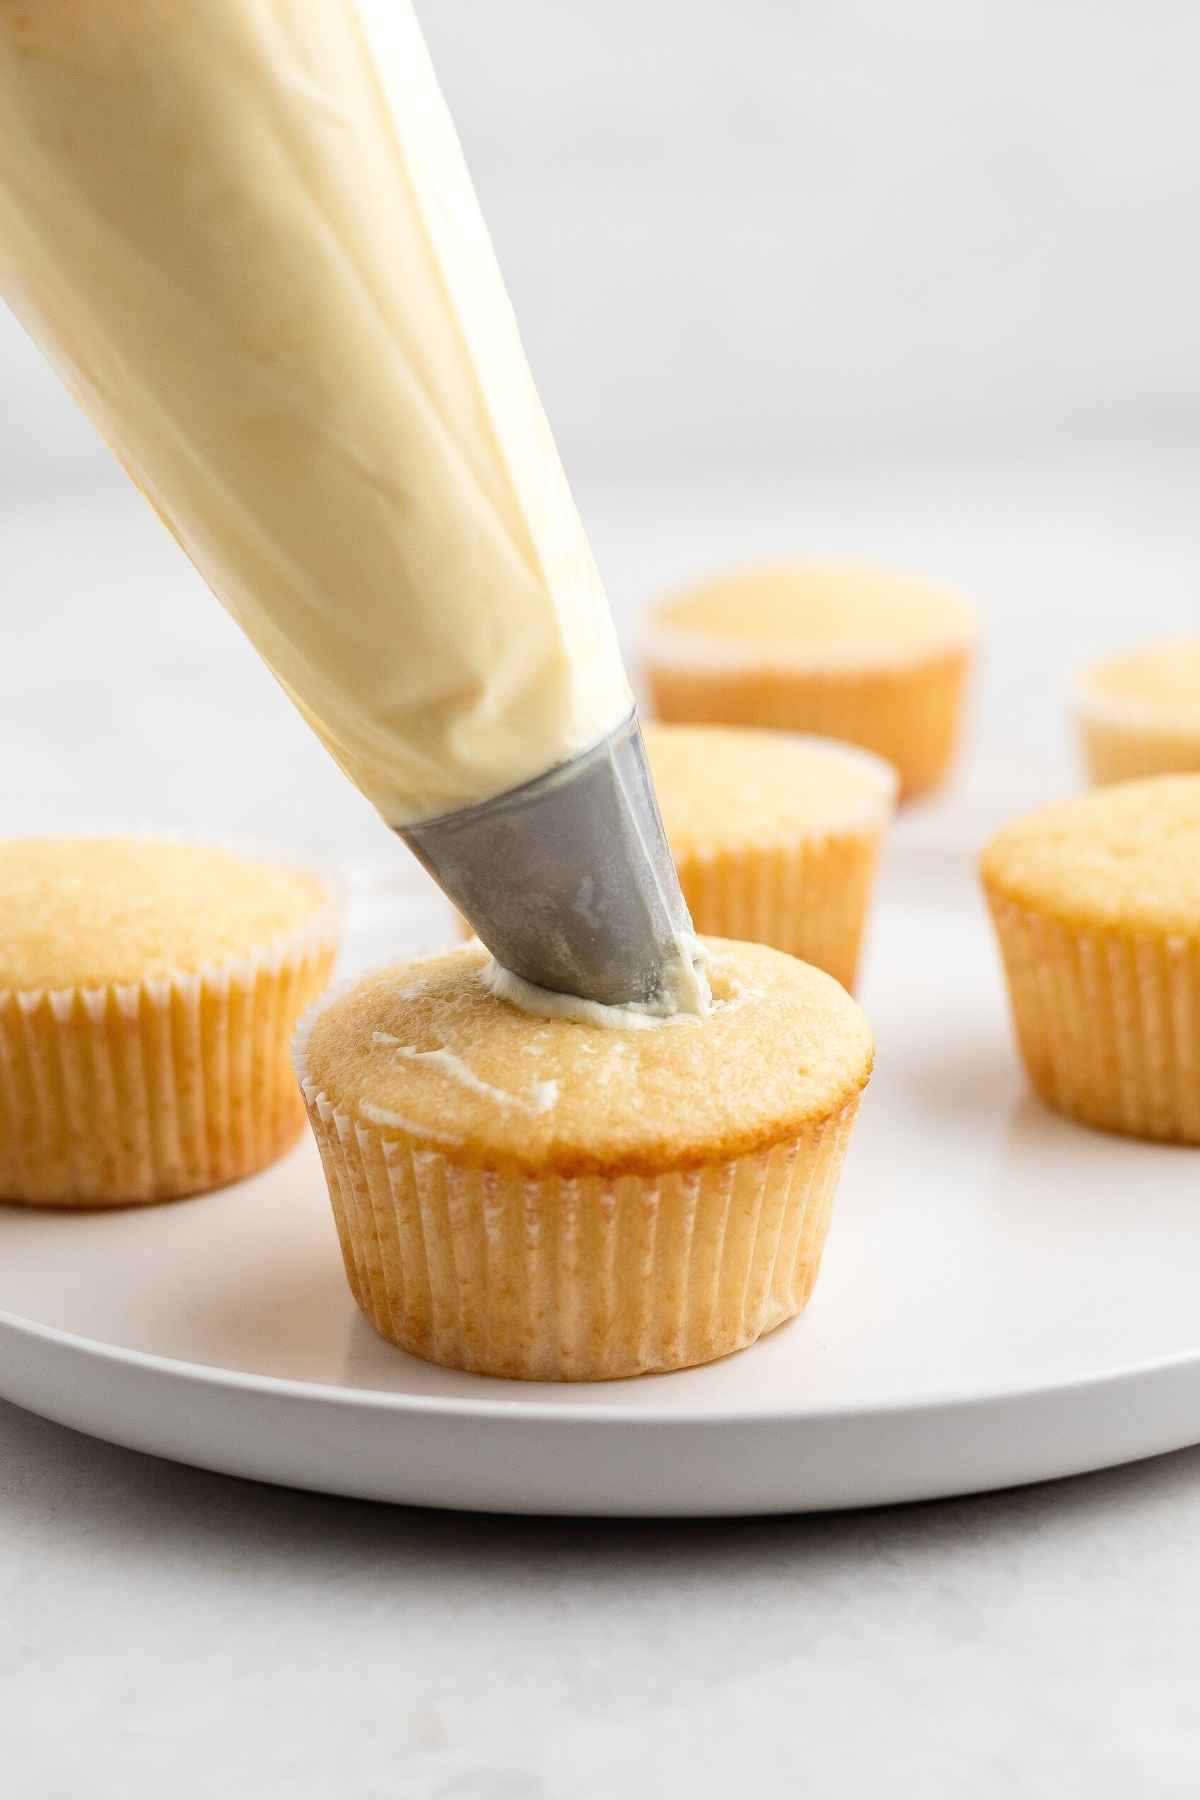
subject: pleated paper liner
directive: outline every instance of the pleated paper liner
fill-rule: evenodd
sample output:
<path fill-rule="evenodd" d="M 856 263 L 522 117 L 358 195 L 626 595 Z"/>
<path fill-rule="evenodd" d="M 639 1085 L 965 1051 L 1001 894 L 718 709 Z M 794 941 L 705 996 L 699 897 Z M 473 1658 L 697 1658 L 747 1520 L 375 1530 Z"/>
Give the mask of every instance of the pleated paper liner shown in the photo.
<path fill-rule="evenodd" d="M 737 841 L 738 819 L 728 820 L 731 842 L 721 842 L 719 821 L 715 822 L 712 843 L 673 845 L 674 860 L 695 929 L 699 935 L 762 943 L 786 952 L 829 973 L 853 992 L 883 840 L 895 806 L 896 778 L 891 767 L 851 746 L 831 740 L 812 740 L 826 750 L 861 761 L 875 779 L 878 791 L 846 809 L 844 817 L 819 829 L 782 830 L 765 841 Z M 453 915 L 460 935 L 470 939 L 474 930 L 457 912 Z"/>
<path fill-rule="evenodd" d="M 698 934 L 768 944 L 826 971 L 850 990 L 854 986 L 883 836 L 892 804 L 890 792 L 875 805 L 862 810 L 842 828 L 798 835 L 791 841 L 692 849 L 677 853 L 675 866 Z"/>
<path fill-rule="evenodd" d="M 726 851 L 696 851 L 678 854 L 674 861 L 697 934 L 768 944 L 826 971 L 852 992 L 855 985 L 884 832 L 882 820 L 876 827 L 829 834 L 785 845 L 742 846 Z M 472 927 L 458 913 L 454 914 L 460 936 L 473 937 Z"/>
<path fill-rule="evenodd" d="M 1002 953 L 1020 1050 L 1034 1089 L 1050 1107 L 1087 1125 L 1144 1138 L 1200 1144 L 1200 942 L 1075 927 L 1039 915 L 993 893 L 988 896 Z"/>
<path fill-rule="evenodd" d="M 1164 774 L 1200 772 L 1200 726 L 1190 726 L 1184 721 L 1157 716 L 1148 708 L 1101 697 L 1080 688 L 1075 697 L 1074 716 L 1091 782 L 1100 785 Z"/>
<path fill-rule="evenodd" d="M 425 1360 L 476 1373 L 527 1380 L 602 1380 L 684 1368 L 742 1349 L 804 1308 L 816 1278 L 858 1098 L 794 1137 L 751 1155 L 657 1175 L 538 1176 L 458 1164 L 444 1151 L 394 1125 L 370 1123 L 337 1110 L 309 1077 L 308 1035 L 332 993 L 301 1022 L 293 1049 L 297 1071 L 325 1172 L 350 1288 L 366 1319 L 388 1340 Z"/>
<path fill-rule="evenodd" d="M 330 981 L 340 939 L 341 897 L 333 897 L 302 929 L 240 961 L 130 984 L 33 991 L 0 990 L 0 1199 L 65 1208 L 154 1202 L 199 1192 L 253 1173 L 275 1159 L 297 1138 L 305 1120 L 290 1061 L 290 1041 L 297 1020 Z"/>
<path fill-rule="evenodd" d="M 899 775 L 902 800 L 935 789 L 947 776 L 960 738 L 973 646 L 970 642 L 938 644 L 926 654 L 860 663 L 781 658 L 773 664 L 760 652 L 757 661 L 731 650 L 724 640 L 712 646 L 684 634 L 660 632 L 646 638 L 643 660 L 654 715 L 669 723 L 719 724 L 764 727 L 829 736 L 870 750 L 892 764 Z"/>

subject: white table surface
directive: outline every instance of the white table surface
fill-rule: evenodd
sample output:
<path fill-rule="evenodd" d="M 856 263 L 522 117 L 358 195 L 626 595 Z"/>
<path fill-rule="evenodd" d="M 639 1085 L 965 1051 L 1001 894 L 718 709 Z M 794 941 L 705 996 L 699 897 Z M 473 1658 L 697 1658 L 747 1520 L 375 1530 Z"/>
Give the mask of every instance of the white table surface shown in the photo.
<path fill-rule="evenodd" d="M 143 1459 L 0 1406 L 0 1789 L 20 1800 L 73 1800 L 82 1795 L 371 1796 L 452 1800 L 595 1800 L 611 1794 L 729 1796 L 770 1788 L 809 1795 L 942 1794 L 974 1800 L 1192 1794 L 1200 1716 L 1194 1669 L 1200 1598 L 1200 1451 L 1025 1492 L 871 1514 L 708 1524 L 525 1521 L 413 1513 L 272 1490 Z M 1059 706 L 1067 663 L 1145 633 L 1196 626 L 1200 543 L 1195 454 L 1147 450 L 1037 455 L 998 467 L 813 471 L 586 491 L 581 498 L 623 622 L 655 587 L 709 566 L 804 547 L 863 551 L 931 570 L 976 591 L 988 617 L 989 650 L 967 766 L 952 798 L 908 817 L 903 830 L 981 836 L 990 821 L 1076 778 Z M 127 821 L 257 835 L 347 859 L 389 856 L 390 841 L 338 776 L 139 502 L 114 480 L 73 495 L 0 496 L 2 830 L 6 832 Z"/>

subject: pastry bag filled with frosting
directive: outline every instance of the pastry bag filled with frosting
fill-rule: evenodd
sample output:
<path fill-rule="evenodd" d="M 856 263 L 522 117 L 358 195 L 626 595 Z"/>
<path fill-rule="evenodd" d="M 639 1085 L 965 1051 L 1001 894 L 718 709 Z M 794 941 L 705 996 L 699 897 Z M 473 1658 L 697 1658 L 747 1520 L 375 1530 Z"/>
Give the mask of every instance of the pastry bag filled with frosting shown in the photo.
<path fill-rule="evenodd" d="M 345 771 L 396 828 L 472 805 L 536 777 L 605 736 L 633 707 L 607 602 L 520 345 L 514 318 L 454 130 L 407 0 L 0 0 L 0 288 L 139 486 Z"/>

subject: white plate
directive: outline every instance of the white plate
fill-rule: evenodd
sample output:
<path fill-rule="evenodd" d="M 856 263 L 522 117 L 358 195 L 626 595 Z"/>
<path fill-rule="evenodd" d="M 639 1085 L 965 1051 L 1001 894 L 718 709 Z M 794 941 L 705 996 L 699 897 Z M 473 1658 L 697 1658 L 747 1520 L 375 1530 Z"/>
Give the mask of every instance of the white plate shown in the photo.
<path fill-rule="evenodd" d="M 247 1477 L 382 1500 L 522 1512 L 701 1515 L 841 1507 L 930 1497 L 1075 1473 L 1200 1441 L 1200 1153 L 1105 1138 L 1052 1117 L 1026 1096 L 1014 1064 L 991 939 L 966 855 L 912 843 L 893 850 L 878 909 L 865 1001 L 878 1033 L 878 1066 L 851 1150 L 821 1280 L 807 1314 L 746 1353 L 701 1370 L 592 1387 L 495 1382 L 429 1367 L 383 1344 L 357 1315 L 344 1282 L 318 1161 L 309 1142 L 264 1176 L 209 1197 L 158 1209 L 73 1217 L 0 1207 L 0 1393 L 57 1421 L 138 1449 Z M 350 962 L 359 967 L 445 935 L 444 913 L 403 883 L 357 903 Z"/>

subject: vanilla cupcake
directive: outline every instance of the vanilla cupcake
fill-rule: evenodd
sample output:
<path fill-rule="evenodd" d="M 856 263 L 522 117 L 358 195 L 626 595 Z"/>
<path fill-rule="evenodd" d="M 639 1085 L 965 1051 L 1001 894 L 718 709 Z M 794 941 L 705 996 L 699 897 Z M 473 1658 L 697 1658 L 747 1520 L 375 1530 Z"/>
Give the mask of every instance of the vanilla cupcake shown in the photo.
<path fill-rule="evenodd" d="M 1162 641 L 1099 663 L 1085 670 L 1075 685 L 1075 715 L 1091 780 L 1099 785 L 1151 775 L 1200 771 L 1200 637 Z"/>
<path fill-rule="evenodd" d="M 893 811 L 898 781 L 890 764 L 846 744 L 786 733 L 701 726 L 647 725 L 645 739 L 668 839 L 697 932 L 766 943 L 826 970 L 848 988 L 853 987 L 882 838 Z"/>
<path fill-rule="evenodd" d="M 982 878 L 1000 942 L 1019 1044 L 1032 1084 L 1048 1105 L 1087 1124 L 1147 1138 L 1200 1142 L 1200 776 L 1169 776 L 1111 786 L 1038 810 L 1003 829 L 990 843 L 982 862 Z"/>
<path fill-rule="evenodd" d="M 392 1343 L 433 1362 L 489 1375 L 548 1380 L 594 1380 L 683 1368 L 739 1350 L 802 1309 L 815 1280 L 847 1140 L 872 1061 L 871 1035 L 857 1006 L 829 976 L 767 947 L 713 942 L 710 970 L 716 1006 L 709 1016 L 613 1030 L 572 1016 L 536 1016 L 497 996 L 486 981 L 489 959 L 478 944 L 372 975 L 314 1008 L 296 1036 L 296 1066 L 325 1168 L 351 1290 L 370 1323 Z"/>
<path fill-rule="evenodd" d="M 726 577 L 660 603 L 652 612 L 644 656 L 649 689 L 659 718 L 673 722 L 763 726 L 820 734 L 847 741 L 877 753 L 897 768 L 902 798 L 931 790 L 945 778 L 959 739 L 967 679 L 977 634 L 976 614 L 962 598 L 925 582 L 849 564 L 812 563 L 751 570 Z"/>
<path fill-rule="evenodd" d="M 61 837 L 0 842 L 0 1200 L 79 1208 L 161 1200 L 213 1187 L 264 1167 L 293 1141 L 304 1123 L 287 1054 L 296 1019 L 328 982 L 336 952 L 338 912 L 324 884 L 313 877 L 214 848 L 152 839 Z"/>

